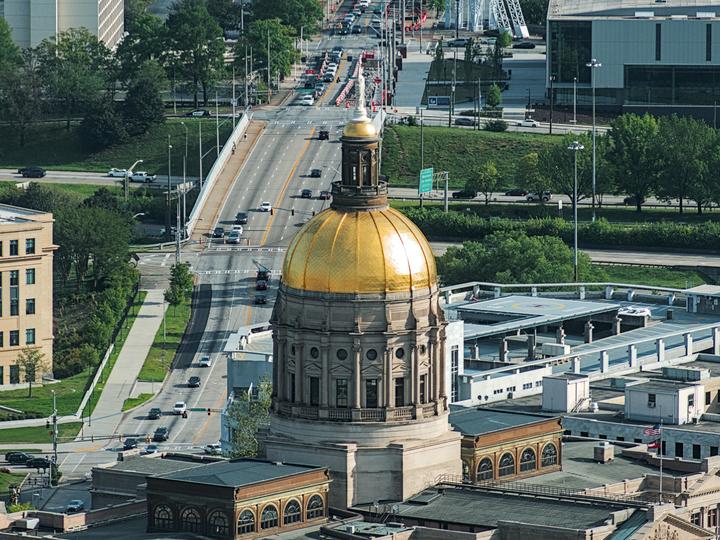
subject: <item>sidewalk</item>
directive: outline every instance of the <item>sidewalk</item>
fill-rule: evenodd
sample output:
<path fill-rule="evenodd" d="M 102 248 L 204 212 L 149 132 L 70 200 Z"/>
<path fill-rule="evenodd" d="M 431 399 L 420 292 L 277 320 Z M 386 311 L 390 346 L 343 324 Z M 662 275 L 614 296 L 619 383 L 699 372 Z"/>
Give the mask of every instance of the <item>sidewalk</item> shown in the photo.
<path fill-rule="evenodd" d="M 196 247 L 201 246 L 203 241 L 212 231 L 222 209 L 224 202 L 251 150 L 260 136 L 267 123 L 260 121 L 251 121 L 246 130 L 247 137 L 240 140 L 235 151 L 221 171 L 203 207 L 196 226 L 193 231 L 191 245 Z"/>
<path fill-rule="evenodd" d="M 114 434 L 122 416 L 122 407 L 125 400 L 130 396 L 135 382 L 162 322 L 164 311 L 163 289 L 153 289 L 148 291 L 144 302 L 121 350 L 114 367 L 107 381 L 88 424 L 84 428 L 85 439 L 91 436 L 108 436 Z"/>
<path fill-rule="evenodd" d="M 398 74 L 397 92 L 394 100 L 393 107 L 413 107 L 412 114 L 415 114 L 414 108 L 420 106 L 425 87 L 427 75 L 434 56 L 419 52 L 419 42 L 409 39 L 407 58 L 403 59 L 403 69 Z M 423 43 L 423 49 L 426 42 L 424 38 Z"/>

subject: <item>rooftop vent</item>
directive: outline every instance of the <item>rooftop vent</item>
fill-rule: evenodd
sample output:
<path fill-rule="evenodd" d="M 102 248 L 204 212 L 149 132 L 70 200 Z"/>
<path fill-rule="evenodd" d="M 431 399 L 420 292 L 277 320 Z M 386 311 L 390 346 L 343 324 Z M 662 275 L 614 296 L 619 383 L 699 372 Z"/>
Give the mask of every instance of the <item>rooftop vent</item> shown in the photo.
<path fill-rule="evenodd" d="M 696 12 L 696 17 L 700 19 L 711 19 L 716 17 L 716 13 L 714 12 Z"/>
<path fill-rule="evenodd" d="M 614 459 L 614 447 L 607 442 L 601 442 L 593 448 L 594 458 L 595 461 L 601 463 L 606 463 Z"/>
<path fill-rule="evenodd" d="M 654 17 L 654 12 L 652 11 L 636 11 L 634 15 L 635 18 L 650 18 Z"/>
<path fill-rule="evenodd" d="M 685 15 L 671 15 L 670 18 L 672 20 L 687 20 L 689 16 Z"/>

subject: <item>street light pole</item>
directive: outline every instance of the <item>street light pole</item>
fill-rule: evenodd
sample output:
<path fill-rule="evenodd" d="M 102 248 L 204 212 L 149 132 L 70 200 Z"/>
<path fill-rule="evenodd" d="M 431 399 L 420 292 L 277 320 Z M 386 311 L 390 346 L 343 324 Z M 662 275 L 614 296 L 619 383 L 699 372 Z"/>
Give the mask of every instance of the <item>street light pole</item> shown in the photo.
<path fill-rule="evenodd" d="M 135 161 L 131 167 L 127 170 L 124 176 L 124 198 L 126 203 L 128 201 L 129 191 L 129 179 L 132 174 L 134 169 L 138 164 L 143 163 L 142 159 Z"/>
<path fill-rule="evenodd" d="M 555 79 L 555 75 L 550 75 L 549 81 L 550 83 L 550 114 L 549 131 L 549 135 L 552 135 L 553 120 L 554 96 L 553 84 Z"/>
<path fill-rule="evenodd" d="M 573 82 L 573 124 L 577 125 L 576 109 L 577 101 L 577 77 L 573 77 Z"/>
<path fill-rule="evenodd" d="M 200 189 L 202 189 L 204 180 L 203 178 L 202 147 L 202 119 L 198 123 L 198 128 L 199 134 L 198 138 L 199 144 L 199 175 Z"/>
<path fill-rule="evenodd" d="M 574 281 L 579 282 L 578 269 L 578 190 L 577 157 L 578 152 L 584 149 L 584 146 L 577 141 L 575 141 L 567 148 L 574 152 L 574 173 L 573 196 L 573 208 L 574 226 L 573 239 L 574 261 Z"/>
<path fill-rule="evenodd" d="M 169 238 L 171 229 L 170 207 L 171 203 L 171 151 L 173 147 L 170 143 L 170 135 L 168 135 L 168 163 L 167 186 L 167 196 L 166 219 L 166 226 L 165 235 L 166 239 Z"/>
<path fill-rule="evenodd" d="M 218 93 L 216 88 L 215 104 L 216 112 L 216 144 L 217 152 L 216 157 L 219 157 L 220 148 L 219 141 L 219 121 L 218 98 Z"/>
<path fill-rule="evenodd" d="M 455 34 L 455 38 L 458 39 L 459 37 L 459 31 L 460 9 L 460 0 L 456 0 L 456 11 Z"/>
<path fill-rule="evenodd" d="M 592 222 L 596 220 L 596 168 L 596 118 L 595 107 L 596 103 L 595 96 L 595 69 L 602 67 L 602 65 L 598 60 L 593 58 L 592 60 L 585 65 L 591 69 L 592 104 Z"/>
<path fill-rule="evenodd" d="M 186 167 L 188 152 L 188 129 L 184 122 L 180 122 L 185 130 L 185 149 L 183 157 L 183 184 L 187 183 L 186 172 Z M 183 225 L 185 223 L 186 207 L 185 191 L 183 191 L 182 221 Z"/>

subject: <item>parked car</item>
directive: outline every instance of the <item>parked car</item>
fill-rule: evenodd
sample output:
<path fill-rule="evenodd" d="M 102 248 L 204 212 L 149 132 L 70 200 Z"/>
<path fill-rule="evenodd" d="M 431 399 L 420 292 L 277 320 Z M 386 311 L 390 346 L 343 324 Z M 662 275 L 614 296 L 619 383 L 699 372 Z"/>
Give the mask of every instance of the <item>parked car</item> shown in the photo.
<path fill-rule="evenodd" d="M 211 367 L 212 363 L 211 357 L 206 355 L 201 357 L 199 363 L 200 367 Z"/>
<path fill-rule="evenodd" d="M 210 116 L 210 112 L 206 110 L 202 109 L 198 109 L 191 112 L 187 114 L 187 116 L 192 117 L 205 117 Z"/>
<path fill-rule="evenodd" d="M 319 198 L 322 200 L 330 200 L 331 198 L 331 192 L 326 190 L 322 190 L 324 191 L 320 191 Z"/>
<path fill-rule="evenodd" d="M 522 41 L 524 42 L 520 42 L 513 44 L 512 48 L 515 49 L 533 49 L 537 46 L 533 43 L 528 41 Z"/>
<path fill-rule="evenodd" d="M 263 201 L 260 205 L 258 209 L 261 212 L 270 212 L 272 209 L 272 205 L 271 203 L 267 201 Z"/>
<path fill-rule="evenodd" d="M 223 227 L 217 227 L 213 230 L 212 237 L 213 238 L 224 238 L 225 234 L 225 231 Z"/>
<path fill-rule="evenodd" d="M 153 420 L 159 419 L 162 416 L 162 412 L 160 408 L 151 408 L 148 414 L 148 419 Z"/>
<path fill-rule="evenodd" d="M 154 444 L 149 444 L 142 449 L 140 453 L 143 455 L 149 455 L 157 453 L 158 449 L 158 446 Z"/>
<path fill-rule="evenodd" d="M 33 459 L 32 455 L 24 452 L 16 451 L 12 451 L 14 452 L 9 452 L 5 454 L 5 460 L 10 464 L 25 464 L 28 460 Z"/>
<path fill-rule="evenodd" d="M 452 198 L 455 199 L 472 199 L 476 197 L 477 196 L 477 192 L 470 190 L 462 189 L 464 190 L 457 191 L 452 193 Z"/>
<path fill-rule="evenodd" d="M 545 191 L 541 194 L 537 193 L 530 193 L 526 196 L 526 200 L 530 202 L 547 202 L 552 199 L 552 195 L 549 191 Z"/>
<path fill-rule="evenodd" d="M 155 430 L 152 440 L 155 442 L 160 442 L 167 441 L 169 437 L 169 428 L 165 427 L 160 427 Z"/>
<path fill-rule="evenodd" d="M 329 131 L 327 130 L 320 130 L 319 133 L 319 137 L 318 135 L 319 140 L 329 140 Z"/>
<path fill-rule="evenodd" d="M 268 282 L 265 280 L 257 280 L 256 283 L 256 290 L 260 291 L 264 291 L 268 289 Z"/>
<path fill-rule="evenodd" d="M 329 73 L 325 73 L 323 77 L 323 81 L 327 83 L 331 83 L 334 79 L 335 78 L 334 73 L 333 73 L 327 72 Z"/>
<path fill-rule="evenodd" d="M 185 402 L 183 401 L 179 401 L 174 404 L 173 409 L 173 413 L 177 415 L 180 415 L 187 411 L 187 406 Z"/>
<path fill-rule="evenodd" d="M 242 225 L 238 224 L 233 224 L 232 227 L 232 231 L 236 232 L 241 235 L 242 235 L 243 231 L 244 230 Z"/>
<path fill-rule="evenodd" d="M 537 121 L 529 118 L 520 122 L 518 125 L 522 127 L 531 127 L 533 128 L 540 127 L 540 123 Z"/>
<path fill-rule="evenodd" d="M 108 170 L 107 176 L 110 177 L 118 177 L 123 178 L 127 175 L 127 171 L 128 170 L 124 169 L 111 168 L 109 172 Z"/>
<path fill-rule="evenodd" d="M 241 231 L 233 230 L 228 234 L 227 239 L 227 243 L 232 244 L 240 244 L 241 238 Z"/>
<path fill-rule="evenodd" d="M 322 175 L 322 170 L 320 169 L 311 169 L 310 174 L 309 176 L 313 178 L 320 178 Z"/>
<path fill-rule="evenodd" d="M 44 457 L 36 457 L 26 461 L 26 466 L 29 468 L 46 469 L 51 467 L 51 461 Z"/>
<path fill-rule="evenodd" d="M 514 188 L 505 192 L 505 196 L 520 196 L 524 197 L 528 194 L 527 190 L 520 188 Z"/>
<path fill-rule="evenodd" d="M 312 190 L 308 189 L 303 189 L 301 192 L 301 198 L 307 199 L 311 199 L 312 197 Z"/>
<path fill-rule="evenodd" d="M 248 222 L 248 214 L 245 212 L 238 212 L 235 217 L 235 222 L 238 224 L 247 224 Z"/>
<path fill-rule="evenodd" d="M 188 387 L 192 388 L 196 388 L 200 387 L 201 383 L 201 378 L 197 376 L 193 376 L 188 379 Z"/>
<path fill-rule="evenodd" d="M 21 173 L 24 178 L 43 178 L 46 174 L 46 170 L 41 167 L 28 167 L 23 169 Z"/>
<path fill-rule="evenodd" d="M 637 197 L 635 196 L 630 196 L 623 199 L 623 204 L 627 206 L 637 206 Z M 640 200 L 640 204 L 644 204 L 645 202 L 645 198 L 641 196 Z"/>
<path fill-rule="evenodd" d="M 308 94 L 299 99 L 298 103 L 302 106 L 313 106 L 315 102 L 315 100 L 313 96 Z"/>
<path fill-rule="evenodd" d="M 156 175 L 152 175 L 144 171 L 137 171 L 132 173 L 130 177 L 130 182 L 151 183 L 156 180 Z"/>
<path fill-rule="evenodd" d="M 651 317 L 651 311 L 649 308 L 638 306 L 622 306 L 618 311 L 618 315 L 637 316 L 647 317 Z"/>
<path fill-rule="evenodd" d="M 469 40 L 466 38 L 454 38 L 456 39 L 452 39 L 447 42 L 447 47 L 454 48 L 461 48 L 466 46 Z"/>
<path fill-rule="evenodd" d="M 459 117 L 454 120 L 455 125 L 464 126 L 473 126 L 477 125 L 477 121 L 475 118 L 469 117 Z"/>
<path fill-rule="evenodd" d="M 220 455 L 222 452 L 221 444 L 219 443 L 210 443 L 204 447 L 204 451 L 206 454 L 213 455 Z"/>
<path fill-rule="evenodd" d="M 69 514 L 76 513 L 80 512 L 84 510 L 84 502 L 81 500 L 71 500 L 68 504 L 66 508 L 65 513 Z"/>
<path fill-rule="evenodd" d="M 264 295 L 259 295 L 254 297 L 254 304 L 257 305 L 263 305 L 267 304 L 267 297 Z"/>
<path fill-rule="evenodd" d="M 124 441 L 123 446 L 123 450 L 131 450 L 137 448 L 138 446 L 137 440 L 133 438 L 129 438 Z"/>

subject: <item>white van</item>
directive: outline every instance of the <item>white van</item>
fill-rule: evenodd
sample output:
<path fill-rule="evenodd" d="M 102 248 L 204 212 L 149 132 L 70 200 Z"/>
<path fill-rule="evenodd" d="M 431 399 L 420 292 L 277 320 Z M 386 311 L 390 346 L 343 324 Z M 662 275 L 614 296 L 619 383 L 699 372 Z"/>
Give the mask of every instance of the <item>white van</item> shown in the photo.
<path fill-rule="evenodd" d="M 201 357 L 199 363 L 200 367 L 211 367 L 212 363 L 211 357 L 207 355 Z"/>

